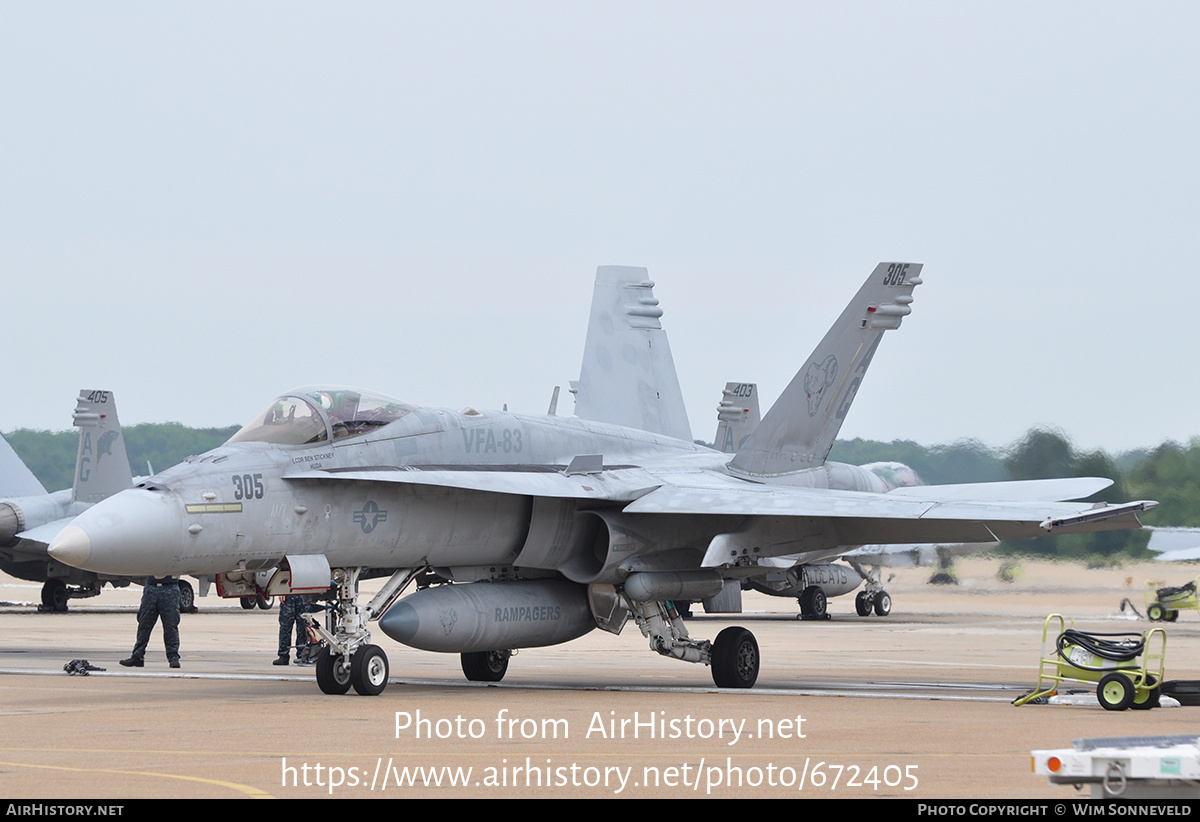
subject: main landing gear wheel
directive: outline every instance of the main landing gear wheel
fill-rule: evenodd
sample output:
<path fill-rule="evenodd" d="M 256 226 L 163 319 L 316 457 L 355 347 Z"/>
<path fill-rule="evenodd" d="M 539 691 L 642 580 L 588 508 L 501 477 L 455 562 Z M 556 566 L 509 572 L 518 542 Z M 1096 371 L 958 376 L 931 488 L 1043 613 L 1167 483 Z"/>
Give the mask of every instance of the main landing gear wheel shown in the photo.
<path fill-rule="evenodd" d="M 328 647 L 323 647 L 319 653 L 316 662 L 316 680 L 321 691 L 326 694 L 333 695 L 339 695 L 347 693 L 351 686 L 351 666 L 346 664 L 342 656 L 331 654 Z"/>
<path fill-rule="evenodd" d="M 386 655 L 377 645 L 365 645 L 354 652 L 351 659 L 350 672 L 350 681 L 357 693 L 364 696 L 377 696 L 386 688 L 389 674 L 389 667 Z"/>
<path fill-rule="evenodd" d="M 822 618 L 826 615 L 827 607 L 827 598 L 825 592 L 819 586 L 813 585 L 804 589 L 799 598 L 799 603 L 802 615 L 818 618 Z"/>
<path fill-rule="evenodd" d="M 1162 621 L 1166 618 L 1166 610 L 1162 605 L 1155 603 L 1148 607 L 1147 612 L 1148 619 L 1153 622 Z"/>
<path fill-rule="evenodd" d="M 867 591 L 860 591 L 855 598 L 855 610 L 859 617 L 869 617 L 872 612 L 872 597 Z"/>
<path fill-rule="evenodd" d="M 876 614 L 881 617 L 885 617 L 890 614 L 892 605 L 890 595 L 885 591 L 879 591 L 874 598 L 874 610 Z"/>
<path fill-rule="evenodd" d="M 256 596 L 246 596 L 240 598 L 240 605 L 245 610 L 254 610 L 256 606 Z"/>
<path fill-rule="evenodd" d="M 182 613 L 193 613 L 195 609 L 195 595 L 193 587 L 185 580 L 180 579 L 178 585 L 180 596 L 180 608 Z"/>
<path fill-rule="evenodd" d="M 720 632 L 713 643 L 711 651 L 711 666 L 714 683 L 721 688 L 752 688 L 758 676 L 760 656 L 758 646 L 754 636 L 749 630 L 738 627 L 729 627 Z"/>
<path fill-rule="evenodd" d="M 464 674 L 469 681 L 478 682 L 500 682 L 506 674 L 511 651 L 506 650 L 461 653 L 461 666 Z"/>
<path fill-rule="evenodd" d="M 60 612 L 68 611 L 68 592 L 66 584 L 60 579 L 49 579 L 44 583 L 41 593 L 42 604 L 45 608 Z"/>
<path fill-rule="evenodd" d="M 1096 693 L 1098 700 L 1103 708 L 1112 711 L 1122 711 L 1129 707 L 1135 697 L 1135 690 L 1131 681 L 1123 675 L 1118 673 L 1109 673 L 1100 680 Z"/>

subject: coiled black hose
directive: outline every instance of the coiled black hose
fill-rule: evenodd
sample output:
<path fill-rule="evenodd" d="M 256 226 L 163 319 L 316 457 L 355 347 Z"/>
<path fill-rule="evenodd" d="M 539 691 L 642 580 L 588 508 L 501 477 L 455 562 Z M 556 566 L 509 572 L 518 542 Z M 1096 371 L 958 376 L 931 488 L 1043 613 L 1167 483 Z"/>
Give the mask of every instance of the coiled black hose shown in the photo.
<path fill-rule="evenodd" d="M 1094 671 L 1119 670 L 1124 668 L 1091 667 L 1072 661 L 1067 655 L 1065 648 L 1069 646 L 1078 646 L 1103 659 L 1119 662 L 1133 662 L 1144 650 L 1144 636 L 1137 634 L 1090 634 L 1073 629 L 1068 629 L 1058 636 L 1056 645 L 1059 656 L 1073 666 L 1082 670 Z"/>

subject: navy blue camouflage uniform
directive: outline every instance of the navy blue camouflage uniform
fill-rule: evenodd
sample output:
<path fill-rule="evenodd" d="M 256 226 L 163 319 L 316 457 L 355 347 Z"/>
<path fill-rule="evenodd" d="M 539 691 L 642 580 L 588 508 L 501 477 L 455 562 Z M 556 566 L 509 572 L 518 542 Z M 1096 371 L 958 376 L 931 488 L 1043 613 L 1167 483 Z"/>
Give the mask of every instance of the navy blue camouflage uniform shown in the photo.
<path fill-rule="evenodd" d="M 306 623 L 299 616 L 307 610 L 308 600 L 302 595 L 288 595 L 283 598 L 280 605 L 279 618 L 278 664 L 286 664 L 291 646 L 290 639 L 293 625 L 295 626 L 296 644 L 296 659 L 298 663 L 307 660 L 309 648 L 309 637 Z"/>
<path fill-rule="evenodd" d="M 159 578 L 147 577 L 144 586 L 138 616 L 137 640 L 129 661 L 140 667 L 145 655 L 151 632 L 156 622 L 161 619 L 163 628 L 163 636 L 167 658 L 173 667 L 178 667 L 180 638 L 178 628 L 180 620 L 180 595 L 177 578 L 171 577 Z"/>

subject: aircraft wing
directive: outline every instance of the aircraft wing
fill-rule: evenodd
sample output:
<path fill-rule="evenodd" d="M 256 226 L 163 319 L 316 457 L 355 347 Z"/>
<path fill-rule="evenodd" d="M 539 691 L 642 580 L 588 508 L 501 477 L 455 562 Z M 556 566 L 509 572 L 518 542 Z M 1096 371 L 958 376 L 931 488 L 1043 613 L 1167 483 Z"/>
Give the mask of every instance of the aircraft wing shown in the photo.
<path fill-rule="evenodd" d="M 922 486 L 899 495 L 742 483 L 731 478 L 728 483 L 687 483 L 687 477 L 678 483 L 668 483 L 625 506 L 626 513 L 699 515 L 726 514 L 774 520 L 800 518 L 828 521 L 839 545 L 853 545 L 958 542 L 975 543 L 1038 536 L 1052 530 L 1074 532 L 1140 527 L 1136 514 L 1157 504 L 1143 501 L 1111 506 L 1077 502 L 988 500 L 985 482 L 980 499 L 968 500 L 962 486 L 955 486 L 946 499 L 939 497 L 939 486 Z M 795 553 L 794 543 L 755 543 L 756 556 L 765 557 Z M 703 565 L 712 567 L 721 564 L 714 549 L 725 546 L 720 537 L 715 538 Z M 777 534 L 787 526 L 770 526 Z M 1000 496 L 1007 496 L 1013 489 L 1001 489 Z"/>
<path fill-rule="evenodd" d="M 941 485 L 935 486 L 938 500 L 958 500 L 1004 502 L 1054 501 L 1075 500 L 1090 496 L 1112 485 L 1114 481 L 1104 478 L 1085 477 L 1081 478 L 1068 478 Z M 928 486 L 904 486 L 890 491 L 889 496 L 924 498 L 928 496 Z"/>
<path fill-rule="evenodd" d="M 544 465 L 394 467 L 386 466 L 345 470 L 309 470 L 284 476 L 289 481 L 353 481 L 427 485 L 515 495 L 629 503 L 622 510 L 633 514 L 736 515 L 751 517 L 816 518 L 832 520 L 842 545 L 960 542 L 984 543 L 1043 535 L 1048 530 L 1087 531 L 1140 526 L 1135 514 L 1155 504 L 1142 502 L 1096 508 L 1091 503 L 1055 501 L 1065 493 L 1093 493 L 1109 481 L 1098 479 L 1033 481 L 905 488 L 884 494 L 752 483 L 706 472 L 659 473 L 631 467 L 576 466 L 576 460 L 568 467 Z M 1019 490 L 1028 495 L 1023 501 L 1016 500 Z M 972 486 L 976 489 L 975 499 L 969 498 Z M 769 549 L 759 555 L 771 556 Z"/>

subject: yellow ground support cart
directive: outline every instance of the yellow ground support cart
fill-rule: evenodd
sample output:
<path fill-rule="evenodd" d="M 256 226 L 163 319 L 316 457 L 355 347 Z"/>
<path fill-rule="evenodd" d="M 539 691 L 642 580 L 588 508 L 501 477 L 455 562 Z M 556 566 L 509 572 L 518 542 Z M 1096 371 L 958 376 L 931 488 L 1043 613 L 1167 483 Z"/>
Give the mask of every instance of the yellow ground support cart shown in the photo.
<path fill-rule="evenodd" d="M 1152 628 L 1142 634 L 1090 634 L 1067 627 L 1065 618 L 1059 614 L 1050 614 L 1044 624 L 1038 683 L 1033 691 L 1014 700 L 1013 704 L 1019 706 L 1054 695 L 1060 682 L 1095 683 L 1097 700 L 1106 710 L 1149 709 L 1158 706 L 1164 674 L 1166 637 L 1162 628 Z M 1047 651 L 1052 625 L 1057 631 L 1052 653 Z"/>
<path fill-rule="evenodd" d="M 1163 621 L 1174 622 L 1178 617 L 1179 611 L 1187 609 L 1200 611 L 1200 600 L 1197 596 L 1197 579 L 1179 587 L 1164 586 L 1163 581 L 1146 581 L 1146 599 L 1147 617 L 1152 621 Z"/>

